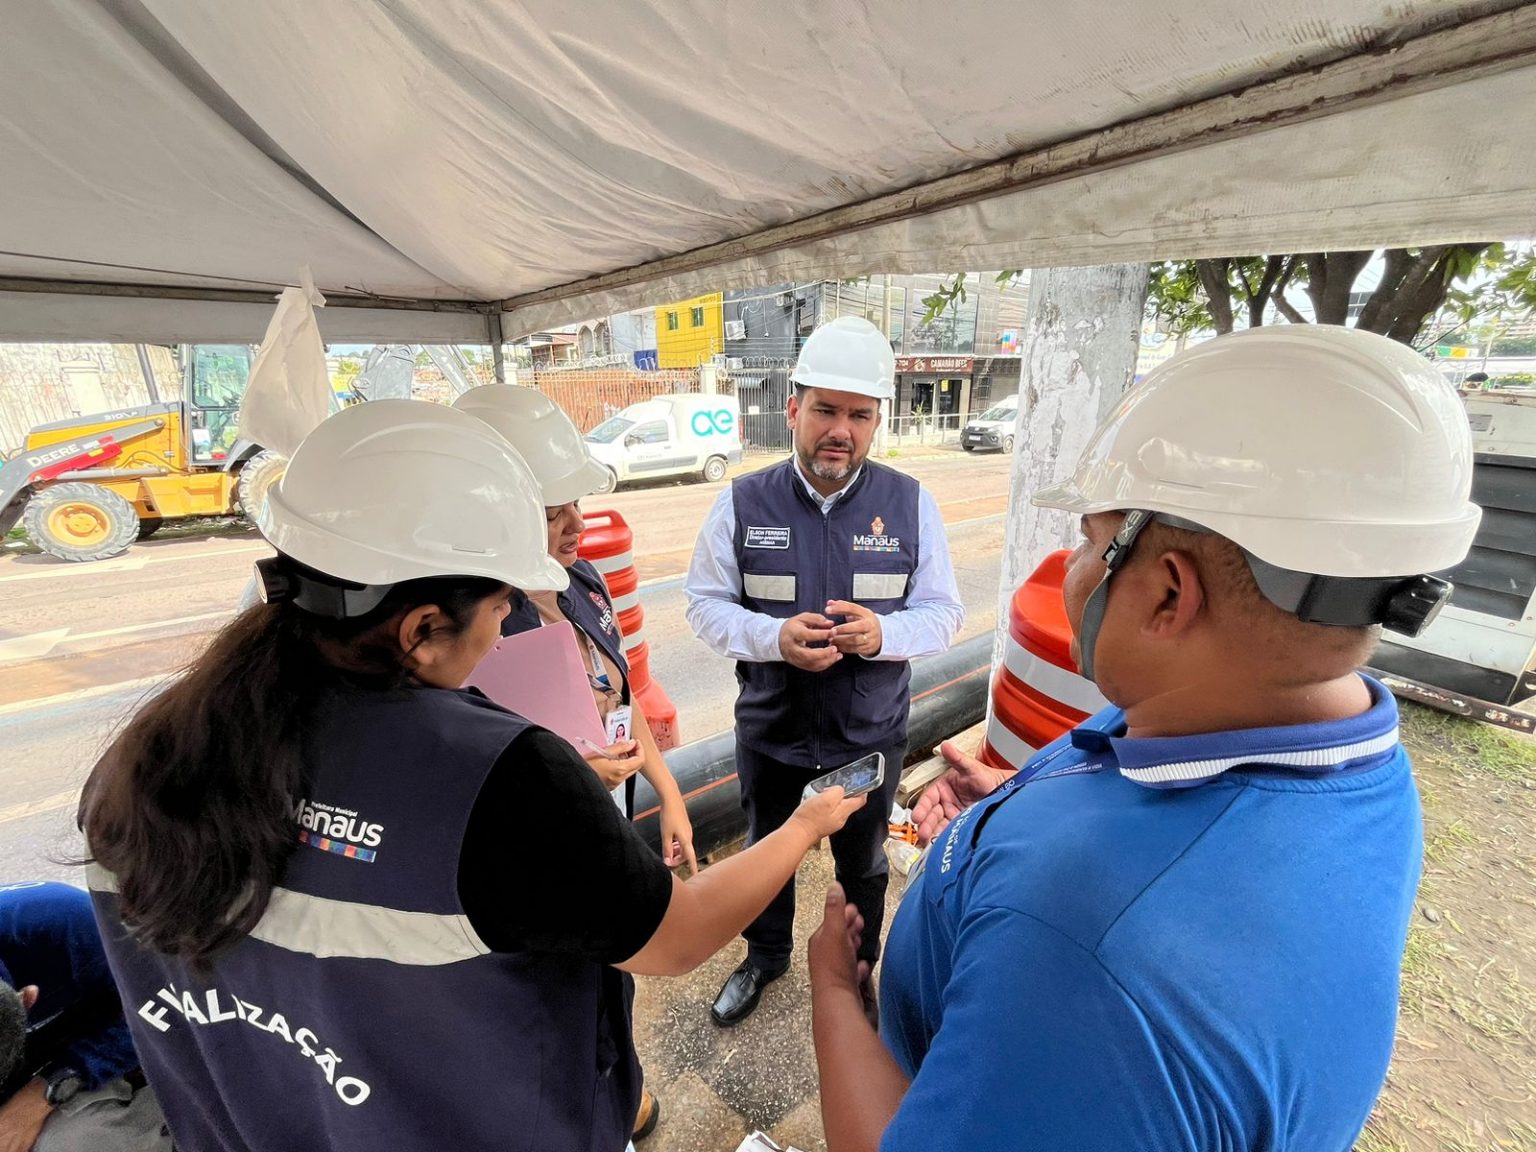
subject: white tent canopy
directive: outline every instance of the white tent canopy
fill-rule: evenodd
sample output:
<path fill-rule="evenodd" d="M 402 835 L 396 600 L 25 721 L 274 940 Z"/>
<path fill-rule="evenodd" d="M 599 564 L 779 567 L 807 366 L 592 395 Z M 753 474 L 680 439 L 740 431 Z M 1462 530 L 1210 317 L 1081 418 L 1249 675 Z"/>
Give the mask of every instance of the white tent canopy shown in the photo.
<path fill-rule="evenodd" d="M 321 317 L 328 339 L 485 340 L 723 287 L 890 272 L 1100 263 L 1120 260 L 1485 239 L 1536 232 L 1536 7 L 1475 0 L 1278 0 L 1242 5 L 1212 0 L 865 2 L 651 0 L 621 5 L 590 0 L 11 0 L 0 48 L 0 339 L 255 340 L 270 317 L 273 293 L 307 266 L 332 303 Z"/>

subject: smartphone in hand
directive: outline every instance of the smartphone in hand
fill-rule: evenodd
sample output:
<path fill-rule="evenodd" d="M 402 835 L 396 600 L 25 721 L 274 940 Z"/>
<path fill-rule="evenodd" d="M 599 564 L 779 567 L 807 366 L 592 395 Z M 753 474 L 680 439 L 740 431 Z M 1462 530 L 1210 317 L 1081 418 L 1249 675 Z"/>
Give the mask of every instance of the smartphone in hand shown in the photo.
<path fill-rule="evenodd" d="M 884 781 L 885 759 L 882 753 L 876 752 L 862 758 L 813 780 L 804 789 L 802 799 L 807 799 L 830 787 L 839 786 L 843 788 L 846 797 L 853 797 L 876 791 Z"/>

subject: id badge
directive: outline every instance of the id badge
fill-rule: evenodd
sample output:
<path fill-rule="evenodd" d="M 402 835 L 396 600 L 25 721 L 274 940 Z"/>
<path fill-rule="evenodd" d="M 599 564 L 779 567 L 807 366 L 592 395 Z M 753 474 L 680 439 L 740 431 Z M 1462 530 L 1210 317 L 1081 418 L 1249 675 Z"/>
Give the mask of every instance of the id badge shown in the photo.
<path fill-rule="evenodd" d="M 621 705 L 610 711 L 605 718 L 606 740 L 609 745 L 622 741 L 635 739 L 632 721 L 632 707 Z"/>

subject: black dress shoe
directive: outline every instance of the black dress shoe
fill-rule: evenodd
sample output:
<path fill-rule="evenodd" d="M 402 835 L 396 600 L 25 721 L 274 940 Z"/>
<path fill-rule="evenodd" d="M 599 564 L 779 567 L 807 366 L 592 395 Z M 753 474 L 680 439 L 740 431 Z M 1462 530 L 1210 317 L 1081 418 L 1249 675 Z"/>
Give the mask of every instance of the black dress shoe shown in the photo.
<path fill-rule="evenodd" d="M 711 1015 L 716 1024 L 725 1027 L 734 1026 L 751 1014 L 757 1006 L 764 987 L 783 974 L 785 968 L 775 972 L 767 972 L 748 961 L 737 968 L 725 982 L 711 1009 Z"/>

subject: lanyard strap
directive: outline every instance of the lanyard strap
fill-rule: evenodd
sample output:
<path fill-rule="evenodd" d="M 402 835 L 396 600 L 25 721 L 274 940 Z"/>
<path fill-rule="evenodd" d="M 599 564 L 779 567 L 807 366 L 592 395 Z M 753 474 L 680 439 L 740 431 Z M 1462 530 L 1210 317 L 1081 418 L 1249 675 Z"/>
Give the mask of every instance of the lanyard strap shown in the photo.
<path fill-rule="evenodd" d="M 613 685 L 598 649 L 591 637 L 586 631 L 578 627 L 577 630 L 585 642 L 588 652 L 591 669 L 588 674 L 589 680 L 594 688 L 614 696 L 619 695 L 618 691 Z"/>

